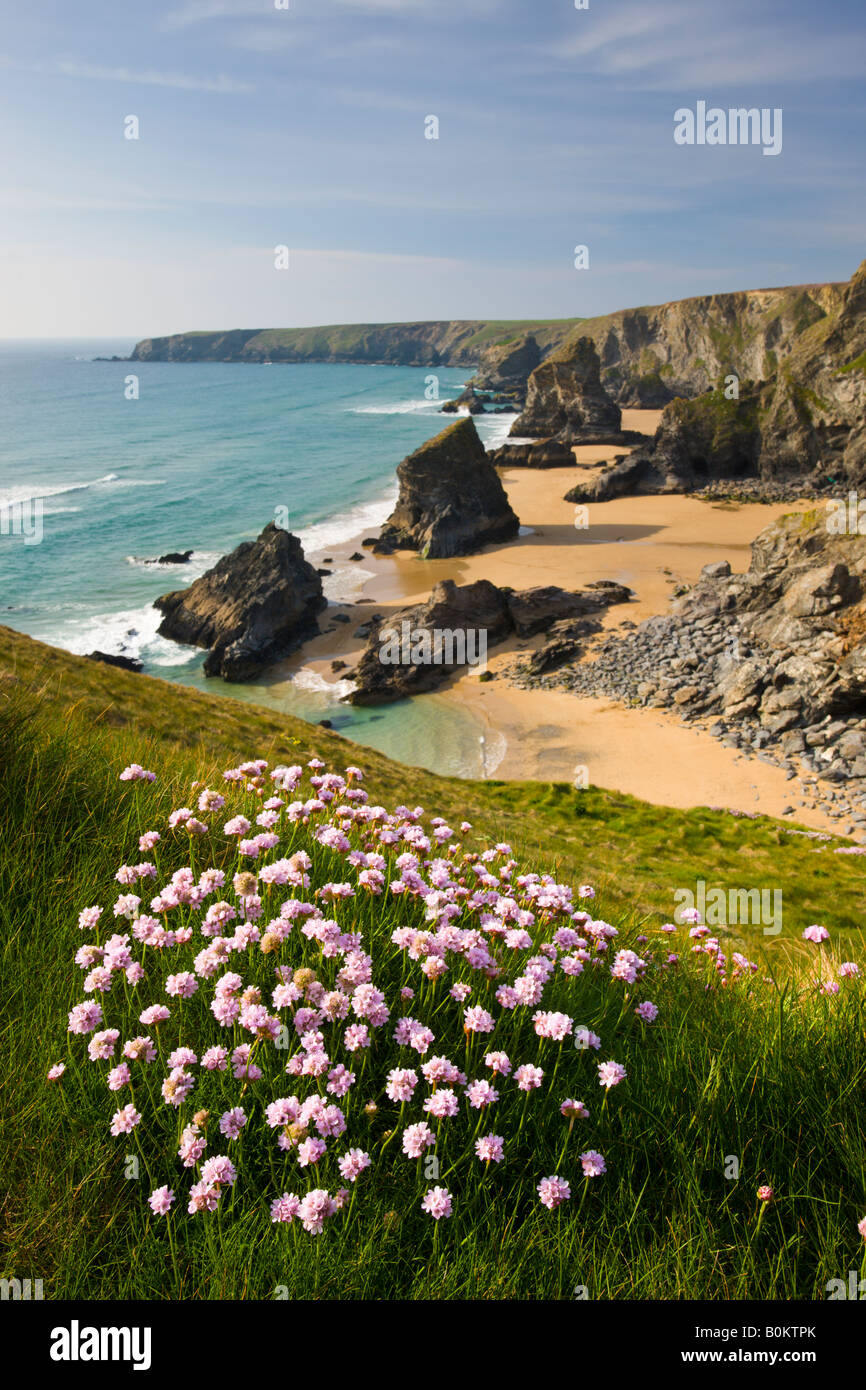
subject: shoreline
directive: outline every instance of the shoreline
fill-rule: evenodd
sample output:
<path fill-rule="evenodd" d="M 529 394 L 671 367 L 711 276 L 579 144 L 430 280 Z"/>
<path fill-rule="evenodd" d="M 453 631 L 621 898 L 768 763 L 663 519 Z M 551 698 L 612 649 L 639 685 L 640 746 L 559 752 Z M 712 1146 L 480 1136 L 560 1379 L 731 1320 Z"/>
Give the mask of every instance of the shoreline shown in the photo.
<path fill-rule="evenodd" d="M 632 602 L 605 610 L 601 633 L 665 612 L 676 588 L 695 582 L 704 564 L 727 559 L 735 572 L 748 569 L 751 541 L 776 517 L 807 507 L 809 503 L 740 503 L 675 494 L 621 498 L 590 506 L 588 530 L 574 528 L 575 506 L 561 499 L 587 469 L 624 451 L 620 446 L 578 446 L 574 467 L 539 470 L 502 467 L 499 471 L 510 502 L 521 521 L 521 534 L 509 543 L 456 559 L 424 561 L 411 551 L 376 557 L 366 550 L 350 594 L 322 614 L 323 632 L 278 668 L 288 678 L 307 670 L 328 686 L 344 679 L 365 646 L 355 629 L 376 614 L 386 617 L 427 598 L 435 584 L 448 577 L 461 585 L 483 578 L 518 589 L 553 583 L 569 589 L 597 579 L 611 579 L 636 591 Z M 484 723 L 485 776 L 513 780 L 573 781 L 579 768 L 590 784 L 672 807 L 712 806 L 747 813 L 762 813 L 837 835 L 841 829 L 820 805 L 809 806 L 782 769 L 723 745 L 703 729 L 665 710 L 630 708 L 616 701 L 574 695 L 563 690 L 519 689 L 501 677 L 502 668 L 544 639 L 510 639 L 492 648 L 486 665 L 495 678 L 483 683 L 466 669 L 436 690 L 437 697 Z M 652 433 L 659 411 L 623 411 L 623 427 Z M 334 550 L 356 553 L 365 535 L 345 540 Z M 332 672 L 332 661 L 345 662 L 345 668 Z M 310 561 L 319 565 L 323 557 L 311 552 Z"/>

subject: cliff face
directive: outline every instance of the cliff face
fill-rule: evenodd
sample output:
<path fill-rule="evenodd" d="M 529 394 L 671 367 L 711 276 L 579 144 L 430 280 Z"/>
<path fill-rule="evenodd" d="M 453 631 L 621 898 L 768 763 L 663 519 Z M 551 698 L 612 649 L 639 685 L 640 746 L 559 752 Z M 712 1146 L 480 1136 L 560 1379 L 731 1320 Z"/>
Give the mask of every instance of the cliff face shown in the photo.
<path fill-rule="evenodd" d="M 659 408 L 675 397 L 691 398 L 710 389 L 729 373 L 754 381 L 767 379 L 792 352 L 799 337 L 815 323 L 840 311 L 845 284 L 820 285 L 738 292 L 692 298 L 656 306 L 631 309 L 583 321 L 574 335 L 553 352 L 551 361 L 572 361 L 580 338 L 590 337 L 599 353 L 602 385 L 623 407 Z"/>
<path fill-rule="evenodd" d="M 165 614 L 158 630 L 161 635 L 177 641 L 210 649 L 204 665 L 206 675 L 219 675 L 228 681 L 248 681 L 319 631 L 316 615 L 326 606 L 319 575 L 304 558 L 300 540 L 270 522 L 255 541 L 243 543 L 187 588 L 164 595 L 155 601 L 155 607 Z"/>
<path fill-rule="evenodd" d="M 489 360 L 495 365 L 503 348 L 507 358 L 510 345 L 533 334 L 539 356 L 562 343 L 577 323 L 576 319 L 521 322 L 441 321 L 394 324 L 342 325 L 300 329 L 262 329 L 185 333 L 139 341 L 130 357 L 132 361 L 288 363 L 293 362 L 346 362 L 425 366 L 469 366 Z M 517 378 L 523 381 L 540 356 L 533 361 L 518 362 Z"/>
<path fill-rule="evenodd" d="M 516 536 L 520 525 L 509 504 L 501 482 L 481 443 L 471 416 L 462 417 L 401 462 L 397 470 L 400 490 L 396 507 L 384 525 L 375 549 L 380 553 L 400 548 L 418 550 L 426 558 L 439 558 L 472 553 L 487 544 L 503 542 Z"/>

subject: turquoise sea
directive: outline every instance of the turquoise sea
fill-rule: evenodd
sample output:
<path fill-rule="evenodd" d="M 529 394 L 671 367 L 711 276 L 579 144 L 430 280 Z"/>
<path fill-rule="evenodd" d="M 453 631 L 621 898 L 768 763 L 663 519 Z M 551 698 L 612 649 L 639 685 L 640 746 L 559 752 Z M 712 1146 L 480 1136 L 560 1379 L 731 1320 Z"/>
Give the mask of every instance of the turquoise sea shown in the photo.
<path fill-rule="evenodd" d="M 352 709 L 303 669 L 291 684 L 228 685 L 202 676 L 203 652 L 158 638 L 154 597 L 191 581 L 242 540 L 254 538 L 280 507 L 314 561 L 346 549 L 345 541 L 378 528 L 396 496 L 395 468 L 403 457 L 442 428 L 441 402 L 460 392 L 467 370 L 437 368 L 439 401 L 427 399 L 431 369 L 331 364 L 284 365 L 127 363 L 93 360 L 131 352 L 132 341 L 0 342 L 0 622 L 79 655 L 96 649 L 136 656 L 150 675 L 278 708 L 310 720 L 329 718 L 341 732 L 408 762 L 466 776 L 481 772 L 480 724 L 435 695 L 376 709 Z M 341 565 L 324 584 L 332 602 L 356 592 L 364 564 Z M 36 498 L 41 506 L 41 542 L 29 544 L 15 531 L 16 503 L 36 526 Z M 476 422 L 488 447 L 504 437 L 513 417 L 487 415 Z M 191 548 L 194 556 L 185 566 L 145 565 L 143 560 Z"/>

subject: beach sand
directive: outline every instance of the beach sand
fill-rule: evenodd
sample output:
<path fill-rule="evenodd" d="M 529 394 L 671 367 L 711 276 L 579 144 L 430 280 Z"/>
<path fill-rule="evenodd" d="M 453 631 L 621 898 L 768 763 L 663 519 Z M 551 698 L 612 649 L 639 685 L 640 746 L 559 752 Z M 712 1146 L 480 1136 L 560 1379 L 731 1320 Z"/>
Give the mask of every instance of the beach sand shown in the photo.
<path fill-rule="evenodd" d="M 328 681 L 343 680 L 348 671 L 331 672 L 331 660 L 342 660 L 351 668 L 365 643 L 354 635 L 358 625 L 375 613 L 386 616 L 427 598 L 436 583 L 449 578 L 462 585 L 483 578 L 518 589 L 550 584 L 574 589 L 594 580 L 611 579 L 635 590 L 634 601 L 605 611 L 605 631 L 665 612 L 676 587 L 695 582 L 704 564 L 727 559 L 735 572 L 748 568 L 751 542 L 768 523 L 799 505 L 738 504 L 679 495 L 625 498 L 588 506 L 588 528 L 575 527 L 575 505 L 563 501 L 564 494 L 597 463 L 623 451 L 618 448 L 592 446 L 577 449 L 575 467 L 545 470 L 503 469 L 500 475 L 523 531 L 515 541 L 466 558 L 426 561 L 407 551 L 389 557 L 366 554 L 358 569 L 371 575 L 360 584 L 361 601 L 327 610 L 322 625 L 341 611 L 351 619 L 310 642 L 284 668 L 286 674 L 303 666 Z M 718 806 L 779 816 L 789 807 L 796 808 L 791 820 L 818 829 L 840 831 L 820 808 L 800 806 L 801 792 L 782 770 L 724 746 L 706 732 L 666 711 L 628 708 L 608 700 L 578 697 L 563 691 L 516 689 L 503 678 L 481 683 L 476 672 L 468 671 L 440 688 L 440 694 L 471 710 L 489 730 L 487 777 L 573 781 L 576 769 L 584 768 L 590 784 L 673 807 Z M 515 652 L 536 646 L 543 637 L 527 643 L 511 640 L 490 650 L 487 668 L 495 675 L 513 661 Z M 623 411 L 623 427 L 653 432 L 659 412 Z M 355 541 L 344 543 L 333 558 L 340 563 L 358 548 Z"/>

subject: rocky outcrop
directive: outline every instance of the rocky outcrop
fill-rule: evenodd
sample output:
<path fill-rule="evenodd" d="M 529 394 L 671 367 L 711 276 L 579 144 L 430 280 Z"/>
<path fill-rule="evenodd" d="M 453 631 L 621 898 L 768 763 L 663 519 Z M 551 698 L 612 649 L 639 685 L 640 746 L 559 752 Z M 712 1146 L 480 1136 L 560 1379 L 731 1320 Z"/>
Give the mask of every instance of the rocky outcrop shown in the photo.
<path fill-rule="evenodd" d="M 532 334 L 525 334 L 507 342 L 489 347 L 482 354 L 478 369 L 474 378 L 474 384 L 477 388 L 492 391 L 525 394 L 529 375 L 541 364 L 542 356 L 538 342 Z"/>
<path fill-rule="evenodd" d="M 158 630 L 161 635 L 177 641 L 210 649 L 203 667 L 207 676 L 221 675 L 227 681 L 248 681 L 319 631 L 317 616 L 326 606 L 319 575 L 305 559 L 299 539 L 270 522 L 255 541 L 243 543 L 187 588 L 167 594 L 156 600 L 154 605 L 165 615 Z"/>
<path fill-rule="evenodd" d="M 725 561 L 706 566 L 697 584 L 673 602 L 670 613 L 644 622 L 627 637 L 612 635 L 597 647 L 590 660 L 566 667 L 553 677 L 539 676 L 529 663 L 516 675 L 520 684 L 557 685 L 582 695 L 613 697 L 630 704 L 669 707 L 687 721 L 707 721 L 711 732 L 728 744 L 780 764 L 792 778 L 799 773 L 807 781 L 838 789 L 830 798 L 836 811 L 866 833 L 866 535 L 857 533 L 857 516 L 849 533 L 839 534 L 841 508 L 832 502 L 807 513 L 785 517 L 762 532 L 753 544 L 749 571 L 734 575 Z"/>
<path fill-rule="evenodd" d="M 555 438 L 565 444 L 620 441 L 621 410 L 607 395 L 601 383 L 598 353 L 590 337 L 579 337 L 567 358 L 550 359 L 535 370 L 529 380 L 524 410 L 512 426 L 510 433 L 515 436 Z"/>
<path fill-rule="evenodd" d="M 590 337 L 599 354 L 603 387 L 623 407 L 660 408 L 676 397 L 691 399 L 716 386 L 730 373 L 756 382 L 769 378 L 792 353 L 802 335 L 808 335 L 814 324 L 839 312 L 845 288 L 844 284 L 820 284 L 707 295 L 648 307 L 628 309 L 582 321 L 562 347 L 554 349 L 551 360 L 568 360 L 578 337 Z"/>
<path fill-rule="evenodd" d="M 143 669 L 143 663 L 138 659 L 119 654 L 106 653 L 98 650 L 87 654 L 87 659 L 98 662 L 131 672 L 140 673 Z"/>
<path fill-rule="evenodd" d="M 501 482 L 484 449 L 471 417 L 463 416 L 402 461 L 397 470 L 400 487 L 397 505 L 385 524 L 374 548 L 377 553 L 387 553 L 396 549 L 418 550 L 424 558 L 440 558 L 473 553 L 486 545 L 508 541 L 518 534 L 519 522 L 511 508 Z"/>
<path fill-rule="evenodd" d="M 513 635 L 524 637 L 549 629 L 551 634 L 546 657 L 548 669 L 564 658 L 562 644 L 567 640 L 572 653 L 578 640 L 601 628 L 597 617 L 608 605 L 629 601 L 633 591 L 604 580 L 573 593 L 553 586 L 521 591 L 499 588 L 485 579 L 462 587 L 449 580 L 438 584 L 427 601 L 385 620 L 379 614 L 364 627 L 367 644 L 352 678 L 357 686 L 347 699 L 358 706 L 386 703 L 436 688 L 458 670 L 473 667 L 483 670 L 487 649 Z"/>

